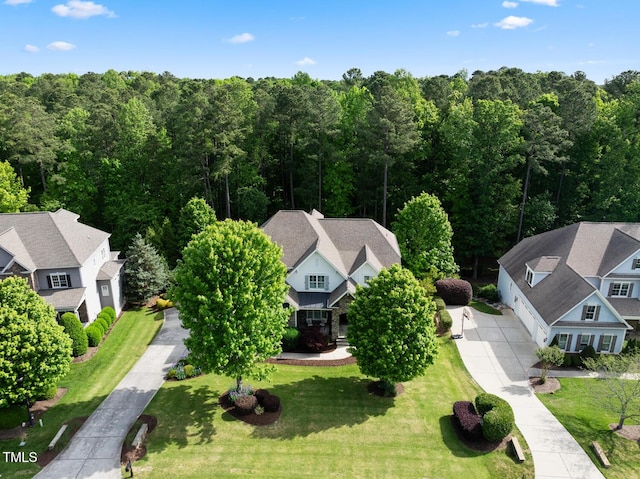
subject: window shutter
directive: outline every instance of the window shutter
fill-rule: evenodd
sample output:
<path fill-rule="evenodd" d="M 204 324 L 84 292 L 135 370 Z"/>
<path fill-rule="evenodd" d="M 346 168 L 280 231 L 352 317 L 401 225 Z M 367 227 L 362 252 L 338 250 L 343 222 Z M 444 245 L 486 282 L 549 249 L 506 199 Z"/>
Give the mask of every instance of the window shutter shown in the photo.
<path fill-rule="evenodd" d="M 49 289 L 53 289 L 52 288 L 51 276 L 49 275 L 46 276 L 48 287 Z"/>
<path fill-rule="evenodd" d="M 328 291 L 329 289 L 329 276 L 325 276 L 324 279 L 325 277 L 325 291 Z"/>
<path fill-rule="evenodd" d="M 597 352 L 600 352 L 602 349 L 602 345 L 604 341 L 604 335 L 601 335 L 599 339 L 598 345 L 596 349 Z"/>
<path fill-rule="evenodd" d="M 627 297 L 632 297 L 632 295 L 634 284 L 632 283 L 630 283 Z"/>
<path fill-rule="evenodd" d="M 609 287 L 608 296 L 611 296 L 613 291 L 613 283 L 611 283 Z"/>
<path fill-rule="evenodd" d="M 580 334 L 578 334 L 575 348 L 574 350 L 578 352 L 579 352 L 580 345 L 582 337 L 582 335 Z"/>
<path fill-rule="evenodd" d="M 615 348 L 617 337 L 618 336 L 613 336 L 609 352 L 615 352 Z"/>
<path fill-rule="evenodd" d="M 571 349 L 572 337 L 574 336 L 571 334 L 568 335 L 567 343 L 565 349 L 565 351 L 570 351 Z"/>
<path fill-rule="evenodd" d="M 599 317 L 599 313 L 600 313 L 601 306 L 596 306 L 594 316 L 594 321 L 598 321 Z"/>
<path fill-rule="evenodd" d="M 632 261 L 632 269 L 637 269 L 637 259 L 634 258 Z"/>
<path fill-rule="evenodd" d="M 595 337 L 596 336 L 592 334 L 591 336 L 590 334 L 589 346 L 592 346 L 594 342 Z"/>
<path fill-rule="evenodd" d="M 69 274 L 66 275 L 67 283 L 68 287 L 71 288 L 72 286 L 71 282 L 71 278 Z"/>
<path fill-rule="evenodd" d="M 586 319 L 587 309 L 587 305 L 584 305 L 582 311 L 581 321 Z"/>
<path fill-rule="evenodd" d="M 308 290 L 309 288 L 309 276 L 307 276 L 309 275 L 305 276 L 305 289 Z"/>

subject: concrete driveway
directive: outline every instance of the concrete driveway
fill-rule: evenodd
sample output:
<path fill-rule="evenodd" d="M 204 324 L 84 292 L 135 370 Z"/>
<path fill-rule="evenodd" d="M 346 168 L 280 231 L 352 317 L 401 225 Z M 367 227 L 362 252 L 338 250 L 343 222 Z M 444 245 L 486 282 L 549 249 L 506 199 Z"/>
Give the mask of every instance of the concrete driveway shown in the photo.
<path fill-rule="evenodd" d="M 517 425 L 527 441 L 534 462 L 536 479 L 600 479 L 604 477 L 578 443 L 536 397 L 529 385 L 529 370 L 538 360 L 535 352 L 537 347 L 521 322 L 510 310 L 504 310 L 502 316 L 489 315 L 467 307 L 469 318 L 463 321 L 463 307 L 449 307 L 449 311 L 453 319 L 452 334 L 463 334 L 456 342 L 463 361 L 470 374 L 485 391 L 499 396 L 508 401 L 513 409 Z"/>

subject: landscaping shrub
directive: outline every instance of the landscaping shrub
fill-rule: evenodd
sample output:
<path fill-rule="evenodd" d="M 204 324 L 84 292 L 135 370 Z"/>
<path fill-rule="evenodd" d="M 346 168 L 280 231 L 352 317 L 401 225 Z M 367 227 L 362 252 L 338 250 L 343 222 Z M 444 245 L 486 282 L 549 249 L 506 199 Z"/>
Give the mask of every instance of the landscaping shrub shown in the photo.
<path fill-rule="evenodd" d="M 101 328 L 103 332 L 103 335 L 108 331 L 109 327 L 109 326 L 106 320 L 102 318 L 99 317 L 92 323 L 95 324 Z"/>
<path fill-rule="evenodd" d="M 264 414 L 265 411 L 263 406 L 259 404 L 255 407 L 254 412 L 256 415 L 260 415 Z"/>
<path fill-rule="evenodd" d="M 101 310 L 100 314 L 104 314 L 109 317 L 108 321 L 110 325 L 114 323 L 116 319 L 116 313 L 113 307 L 105 307 Z"/>
<path fill-rule="evenodd" d="M 581 367 L 582 365 L 582 359 L 579 354 L 576 354 L 571 356 L 572 366 L 575 367 Z"/>
<path fill-rule="evenodd" d="M 571 367 L 572 365 L 572 356 L 568 354 L 565 354 L 563 361 L 563 367 Z"/>
<path fill-rule="evenodd" d="M 320 326 L 309 326 L 301 331 L 299 341 L 304 349 L 310 352 L 321 352 L 327 349 L 329 342 L 329 337 L 327 334 L 323 333 Z"/>
<path fill-rule="evenodd" d="M 175 307 L 172 301 L 161 298 L 157 298 L 156 305 L 157 309 L 162 310 Z"/>
<path fill-rule="evenodd" d="M 553 338 L 549 346 L 558 346 L 559 341 L 557 333 Z"/>
<path fill-rule="evenodd" d="M 440 322 L 441 328 L 445 331 L 449 331 L 453 325 L 453 321 L 449 312 L 445 310 L 441 310 L 440 312 L 439 310 Z"/>
<path fill-rule="evenodd" d="M 99 326 L 93 324 L 93 323 L 88 326 L 85 330 L 88 340 L 88 344 L 91 348 L 99 345 L 102 338 L 104 334 Z"/>
<path fill-rule="evenodd" d="M 472 402 L 468 401 L 456 401 L 453 406 L 453 414 L 459 426 L 461 427 L 463 435 L 469 440 L 474 441 L 479 441 L 483 438 L 482 429 L 482 422 L 481 417 L 477 414 Z"/>
<path fill-rule="evenodd" d="M 252 396 L 255 392 L 250 384 L 243 384 L 239 391 L 236 386 L 237 385 L 233 385 L 228 391 L 230 400 L 235 403 L 238 398 L 251 395 Z"/>
<path fill-rule="evenodd" d="M 457 279 L 444 279 L 436 281 L 436 287 L 437 293 L 444 301 L 448 305 L 467 305 L 471 301 L 473 293 L 471 284 L 465 280 Z"/>
<path fill-rule="evenodd" d="M 188 364 L 183 367 L 183 369 L 185 374 L 187 378 L 193 377 L 195 374 L 195 367 L 192 365 Z"/>
<path fill-rule="evenodd" d="M 48 400 L 54 398 L 57 392 L 57 385 L 53 384 L 46 389 L 45 392 L 38 397 L 37 400 Z"/>
<path fill-rule="evenodd" d="M 271 394 L 265 389 L 257 389 L 254 393 L 254 395 L 258 401 L 258 403 L 262 405 L 265 397 L 269 396 Z"/>
<path fill-rule="evenodd" d="M 436 307 L 437 311 L 441 311 L 446 309 L 446 304 L 443 299 L 437 296 L 435 296 L 433 297 Z"/>
<path fill-rule="evenodd" d="M 167 373 L 166 379 L 173 379 L 175 378 L 177 373 L 176 369 L 172 368 Z"/>
<path fill-rule="evenodd" d="M 495 395 L 487 393 L 481 393 L 475 398 L 475 403 L 478 413 L 482 418 L 482 434 L 486 440 L 492 442 L 501 440 L 509 434 L 513 428 L 515 419 L 512 408 L 507 401 Z"/>
<path fill-rule="evenodd" d="M 477 294 L 478 297 L 483 298 L 491 302 L 499 302 L 500 300 L 499 294 L 496 285 L 492 284 L 488 284 L 479 288 Z"/>
<path fill-rule="evenodd" d="M 280 397 L 270 394 L 263 398 L 263 402 L 262 406 L 266 412 L 277 412 L 280 407 Z"/>
<path fill-rule="evenodd" d="M 247 415 L 254 411 L 254 410 L 258 404 L 258 401 L 256 397 L 252 395 L 244 395 L 246 396 L 241 396 L 236 399 L 235 404 L 235 408 L 238 413 L 242 415 Z"/>
<path fill-rule="evenodd" d="M 594 347 L 591 345 L 587 345 L 580 353 L 580 358 L 584 360 L 588 358 L 595 359 L 597 358 L 597 354 Z"/>
<path fill-rule="evenodd" d="M 633 355 L 639 353 L 640 353 L 640 342 L 639 342 L 634 338 L 630 338 L 625 345 L 621 352 L 621 354 L 626 355 L 626 354 Z"/>
<path fill-rule="evenodd" d="M 282 340 L 282 347 L 283 351 L 295 351 L 298 347 L 300 336 L 300 332 L 298 329 L 291 327 L 286 327 Z"/>
<path fill-rule="evenodd" d="M 60 319 L 60 323 L 63 327 L 65 332 L 72 340 L 72 354 L 75 358 L 86 353 L 88 348 L 88 341 L 86 332 L 82 324 L 75 314 L 68 312 L 62 315 Z"/>

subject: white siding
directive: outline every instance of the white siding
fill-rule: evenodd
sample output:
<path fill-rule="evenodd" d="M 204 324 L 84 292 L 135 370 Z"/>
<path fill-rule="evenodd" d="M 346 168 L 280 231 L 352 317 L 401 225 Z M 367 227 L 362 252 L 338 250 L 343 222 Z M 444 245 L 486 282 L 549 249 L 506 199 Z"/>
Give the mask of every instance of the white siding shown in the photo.
<path fill-rule="evenodd" d="M 82 284 L 86 289 L 85 298 L 89 321 L 93 321 L 98 315 L 102 308 L 100 296 L 101 296 L 101 291 L 96 279 L 101 267 L 110 259 L 110 249 L 108 240 L 105 240 L 88 259 L 80 269 L 80 275 L 82 279 Z"/>
<path fill-rule="evenodd" d="M 379 271 L 375 270 L 369 263 L 365 263 L 359 267 L 351 276 L 355 282 L 361 285 L 366 285 L 365 276 L 376 277 L 379 273 Z"/>
<path fill-rule="evenodd" d="M 297 268 L 289 274 L 286 282 L 299 292 L 312 291 L 320 291 L 318 290 L 310 290 L 306 288 L 306 284 L 305 277 L 309 275 L 321 275 L 329 277 L 329 288 L 325 292 L 331 292 L 345 280 L 328 261 L 323 258 L 318 252 L 314 252 Z"/>
<path fill-rule="evenodd" d="M 599 306 L 598 322 L 609 322 L 618 323 L 619 320 L 603 301 L 602 301 L 598 295 L 594 293 L 579 304 L 559 319 L 558 323 L 569 321 L 571 322 L 582 321 L 583 307 L 586 305 L 595 306 Z M 591 320 L 584 320 L 586 326 L 587 326 L 594 321 Z"/>

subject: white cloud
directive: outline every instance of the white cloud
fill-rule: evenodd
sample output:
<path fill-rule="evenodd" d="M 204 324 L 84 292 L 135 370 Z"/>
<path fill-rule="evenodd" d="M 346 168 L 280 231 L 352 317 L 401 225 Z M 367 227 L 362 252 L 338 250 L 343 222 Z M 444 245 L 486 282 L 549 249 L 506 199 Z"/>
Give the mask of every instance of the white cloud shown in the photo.
<path fill-rule="evenodd" d="M 316 64 L 316 61 L 308 57 L 304 57 L 303 59 L 296 62 L 297 65 L 302 66 L 312 65 Z"/>
<path fill-rule="evenodd" d="M 550 6 L 555 7 L 559 6 L 558 1 L 559 0 L 520 0 L 520 1 Z"/>
<path fill-rule="evenodd" d="M 105 15 L 110 18 L 115 17 L 115 13 L 104 6 L 90 1 L 70 0 L 65 5 L 61 4 L 55 5 L 51 10 L 57 15 L 63 17 L 69 17 L 77 19 L 85 19 L 94 16 Z"/>
<path fill-rule="evenodd" d="M 505 8 L 515 8 L 518 6 L 518 2 L 506 1 L 507 0 L 503 1 L 502 6 Z"/>
<path fill-rule="evenodd" d="M 453 30 L 455 31 L 450 31 L 446 32 L 446 35 L 451 37 L 455 37 L 459 36 L 460 32 L 459 30 Z"/>
<path fill-rule="evenodd" d="M 38 47 L 33 45 L 27 44 L 26 46 L 25 44 L 24 51 L 27 52 L 31 53 L 35 53 L 39 52 L 39 48 Z"/>
<path fill-rule="evenodd" d="M 241 33 L 243 34 L 236 35 L 226 41 L 233 44 L 240 44 L 250 42 L 254 40 L 255 38 L 252 34 L 248 33 Z"/>
<path fill-rule="evenodd" d="M 9 5 L 14 5 L 27 4 L 32 2 L 32 0 L 5 0 L 4 4 Z"/>
<path fill-rule="evenodd" d="M 494 25 L 502 29 L 514 29 L 527 26 L 533 22 L 533 20 L 529 18 L 525 17 L 508 16 L 503 19 L 499 22 L 495 23 Z"/>
<path fill-rule="evenodd" d="M 488 24 L 487 22 L 483 22 L 485 23 L 473 24 L 470 26 L 473 28 L 477 28 L 475 29 L 481 28 L 485 28 L 489 25 Z"/>
<path fill-rule="evenodd" d="M 62 41 L 57 41 L 49 44 L 47 47 L 49 50 L 58 51 L 68 51 L 73 49 L 77 47 L 76 46 L 70 43 Z"/>

